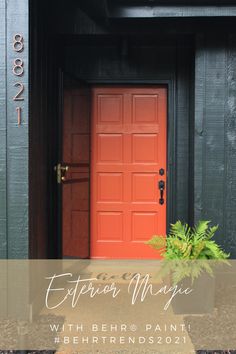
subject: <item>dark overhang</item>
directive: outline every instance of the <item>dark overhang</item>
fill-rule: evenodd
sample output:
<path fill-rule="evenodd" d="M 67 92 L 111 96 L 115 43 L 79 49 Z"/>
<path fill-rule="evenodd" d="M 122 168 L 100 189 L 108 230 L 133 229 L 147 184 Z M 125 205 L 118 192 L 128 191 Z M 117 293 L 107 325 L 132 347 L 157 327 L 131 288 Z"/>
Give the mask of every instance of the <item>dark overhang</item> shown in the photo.
<path fill-rule="evenodd" d="M 236 16 L 236 6 L 189 6 L 181 5 L 177 6 L 157 5 L 150 6 L 130 5 L 125 5 L 113 4 L 109 9 L 109 18 L 113 19 L 122 18 L 171 18 L 194 17 L 225 17 Z"/>
<path fill-rule="evenodd" d="M 105 19 L 109 21 L 119 19 L 145 19 L 152 18 L 150 19 L 167 18 L 189 18 L 196 17 L 200 18 L 209 17 L 232 17 L 236 16 L 236 0 L 159 0 L 80 0 L 77 4 L 79 3 L 80 8 L 84 11 L 91 17 L 95 19 Z"/>

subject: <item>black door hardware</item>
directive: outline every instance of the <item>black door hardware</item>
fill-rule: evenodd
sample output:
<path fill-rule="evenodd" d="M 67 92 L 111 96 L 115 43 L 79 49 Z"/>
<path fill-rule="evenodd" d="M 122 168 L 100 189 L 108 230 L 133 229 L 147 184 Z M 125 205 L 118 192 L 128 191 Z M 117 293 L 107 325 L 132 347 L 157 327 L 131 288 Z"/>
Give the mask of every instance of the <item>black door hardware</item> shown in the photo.
<path fill-rule="evenodd" d="M 159 169 L 159 173 L 162 177 L 163 176 L 165 172 L 163 168 L 161 168 Z"/>
<path fill-rule="evenodd" d="M 160 195 L 159 204 L 163 205 L 164 204 L 164 200 L 163 195 L 164 197 L 165 182 L 162 180 L 161 179 L 158 183 L 158 187 L 160 191 Z"/>

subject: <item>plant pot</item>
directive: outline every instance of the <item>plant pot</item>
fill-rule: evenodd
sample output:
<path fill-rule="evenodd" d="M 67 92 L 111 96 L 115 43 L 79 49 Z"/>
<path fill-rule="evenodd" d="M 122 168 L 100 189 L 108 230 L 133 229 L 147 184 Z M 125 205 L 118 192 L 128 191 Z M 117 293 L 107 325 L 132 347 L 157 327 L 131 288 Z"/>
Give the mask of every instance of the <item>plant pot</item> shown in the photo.
<path fill-rule="evenodd" d="M 191 293 L 187 295 L 176 295 L 172 302 L 172 309 L 175 314 L 203 314 L 212 313 L 214 309 L 215 305 L 215 279 L 206 273 L 202 273 L 199 277 L 194 280 L 193 285 L 190 278 L 184 278 L 182 281 L 178 283 L 178 288 L 186 289 L 187 288 L 194 289 Z"/>

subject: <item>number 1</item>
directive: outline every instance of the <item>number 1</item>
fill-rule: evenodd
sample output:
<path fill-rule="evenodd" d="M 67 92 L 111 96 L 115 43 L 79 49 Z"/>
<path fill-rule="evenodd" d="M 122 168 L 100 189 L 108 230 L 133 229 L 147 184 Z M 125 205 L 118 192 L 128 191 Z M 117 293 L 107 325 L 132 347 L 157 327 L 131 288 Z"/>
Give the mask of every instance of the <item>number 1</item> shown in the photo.
<path fill-rule="evenodd" d="M 17 107 L 16 109 L 17 113 L 17 119 L 18 125 L 21 125 L 21 114 L 22 110 L 21 107 Z"/>

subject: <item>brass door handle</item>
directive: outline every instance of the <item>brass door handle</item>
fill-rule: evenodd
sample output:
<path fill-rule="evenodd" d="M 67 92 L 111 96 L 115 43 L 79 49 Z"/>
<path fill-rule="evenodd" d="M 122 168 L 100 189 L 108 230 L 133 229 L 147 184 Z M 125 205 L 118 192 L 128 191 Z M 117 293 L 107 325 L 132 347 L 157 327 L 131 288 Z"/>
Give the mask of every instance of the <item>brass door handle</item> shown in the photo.
<path fill-rule="evenodd" d="M 65 166 L 60 163 L 58 163 L 54 168 L 55 172 L 56 170 L 57 176 L 57 183 L 60 184 L 64 181 L 65 181 L 66 177 L 65 179 L 66 172 L 69 170 L 69 166 Z"/>

